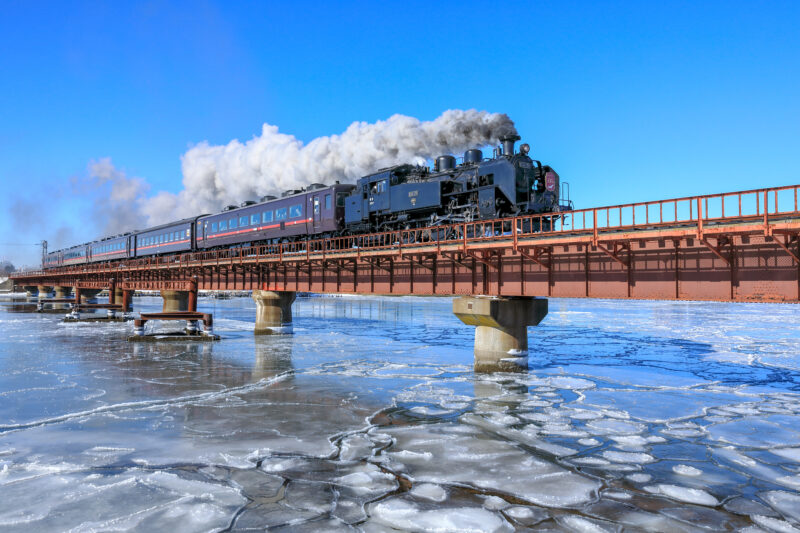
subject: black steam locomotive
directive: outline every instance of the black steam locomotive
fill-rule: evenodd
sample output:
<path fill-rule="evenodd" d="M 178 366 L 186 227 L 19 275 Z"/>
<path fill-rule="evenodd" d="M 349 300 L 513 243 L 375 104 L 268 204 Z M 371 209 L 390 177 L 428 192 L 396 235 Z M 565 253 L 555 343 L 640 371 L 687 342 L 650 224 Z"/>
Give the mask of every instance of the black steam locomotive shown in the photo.
<path fill-rule="evenodd" d="M 438 156 L 432 170 L 424 166 L 398 165 L 361 178 L 353 185 L 337 183 L 333 185 L 314 184 L 304 189 L 287 191 L 281 197 L 265 196 L 259 202 L 247 201 L 238 206 L 229 206 L 221 213 L 198 216 L 143 230 L 110 237 L 44 254 L 42 267 L 47 268 L 187 252 L 248 246 L 259 243 L 274 243 L 468 222 L 524 214 L 556 213 L 571 210 L 567 187 L 552 168 L 530 158 L 528 144 L 522 144 L 517 154 L 514 148 L 518 135 L 502 137 L 502 147 L 495 148 L 493 157 L 484 159 L 480 149 L 467 150 L 460 165 L 452 155 Z"/>
<path fill-rule="evenodd" d="M 556 212 L 570 210 L 571 206 L 568 200 L 561 201 L 561 186 L 558 174 L 552 168 L 528 157 L 530 146 L 522 143 L 519 154 L 514 152 L 514 143 L 521 138 L 512 134 L 501 139 L 503 147 L 496 149 L 492 159 L 484 159 L 481 150 L 473 149 L 466 151 L 460 165 L 452 155 L 444 155 L 437 158 L 432 170 L 425 166 L 401 165 L 381 170 L 358 180 L 356 190 L 346 198 L 344 224 L 349 233 L 360 233 L 500 218 L 508 216 Z"/>

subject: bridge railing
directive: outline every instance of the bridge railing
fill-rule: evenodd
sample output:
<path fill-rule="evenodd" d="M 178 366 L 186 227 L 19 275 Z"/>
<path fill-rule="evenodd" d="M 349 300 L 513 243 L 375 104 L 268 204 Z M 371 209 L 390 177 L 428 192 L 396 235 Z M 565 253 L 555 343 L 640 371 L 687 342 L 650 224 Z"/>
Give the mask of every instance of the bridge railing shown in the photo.
<path fill-rule="evenodd" d="M 102 273 L 106 275 L 119 272 L 120 279 L 125 271 L 159 267 L 180 267 L 193 265 L 226 264 L 251 260 L 293 260 L 321 256 L 325 258 L 364 252 L 400 251 L 407 247 L 454 245 L 465 247 L 472 243 L 525 238 L 566 234 L 593 234 L 596 238 L 604 232 L 646 229 L 668 226 L 698 226 L 729 222 L 756 222 L 767 226 L 771 217 L 800 216 L 798 208 L 798 192 L 800 185 L 789 186 L 592 208 L 556 213 L 426 227 L 276 244 L 261 244 L 247 248 L 237 248 L 122 260 L 115 263 L 73 265 L 52 270 L 15 273 L 11 277 L 18 279 L 46 277 L 56 272 L 60 275 Z"/>

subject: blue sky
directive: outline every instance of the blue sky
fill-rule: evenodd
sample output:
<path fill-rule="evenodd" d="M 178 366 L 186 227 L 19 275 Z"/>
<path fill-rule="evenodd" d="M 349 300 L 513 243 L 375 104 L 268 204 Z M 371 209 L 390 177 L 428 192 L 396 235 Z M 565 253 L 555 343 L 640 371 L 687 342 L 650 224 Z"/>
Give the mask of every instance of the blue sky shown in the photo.
<path fill-rule="evenodd" d="M 148 181 L 152 192 L 181 190 L 180 155 L 201 140 L 217 144 L 252 138 L 266 121 L 303 140 L 342 132 L 353 121 L 373 122 L 401 112 L 428 121 L 450 108 L 473 108 L 509 114 L 536 157 L 553 166 L 570 185 L 576 208 L 797 183 L 800 157 L 800 2 L 581 2 L 439 2 L 291 2 L 4 2 L 0 27 L 0 181 L 5 187 L 0 199 L 0 255 L 20 263 L 36 263 L 36 248 L 9 245 L 62 238 L 91 239 L 98 233 L 83 216 L 97 198 L 74 184 L 87 174 L 88 162 L 109 156 L 118 168 Z"/>

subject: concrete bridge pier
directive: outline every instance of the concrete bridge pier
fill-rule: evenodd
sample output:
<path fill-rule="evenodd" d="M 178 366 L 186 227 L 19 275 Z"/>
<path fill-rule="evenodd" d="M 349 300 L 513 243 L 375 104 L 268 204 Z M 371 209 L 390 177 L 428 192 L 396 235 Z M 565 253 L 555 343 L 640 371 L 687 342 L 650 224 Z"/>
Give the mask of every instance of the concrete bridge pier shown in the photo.
<path fill-rule="evenodd" d="M 53 288 L 52 286 L 38 286 L 37 288 L 38 292 L 38 296 L 37 311 L 42 313 L 44 306 L 43 300 L 52 297 L 51 292 Z"/>
<path fill-rule="evenodd" d="M 160 290 L 163 301 L 162 311 L 163 313 L 192 311 L 197 312 L 197 303 L 198 297 L 197 282 L 194 278 L 190 283 L 190 290 Z M 199 330 L 198 320 L 186 320 L 186 333 L 190 335 L 196 335 Z"/>
<path fill-rule="evenodd" d="M 72 287 L 68 286 L 55 286 L 54 289 L 55 298 L 63 299 L 64 298 L 68 298 L 72 293 Z"/>
<path fill-rule="evenodd" d="M 75 294 L 76 304 L 86 304 L 97 303 L 97 295 L 103 290 L 101 289 L 75 288 Z"/>
<path fill-rule="evenodd" d="M 113 279 L 108 290 L 109 296 L 109 304 L 115 305 L 123 303 L 123 289 L 117 286 Z M 110 309 L 107 310 L 107 315 L 109 319 L 113 319 L 117 317 L 117 311 Z M 123 316 L 125 311 L 122 312 Z"/>
<path fill-rule="evenodd" d="M 23 290 L 25 290 L 27 298 L 36 298 L 38 295 L 38 286 L 34 286 L 30 285 L 28 286 L 23 286 Z"/>
<path fill-rule="evenodd" d="M 38 297 L 39 299 L 43 299 L 52 297 L 53 286 L 38 286 Z"/>
<path fill-rule="evenodd" d="M 62 299 L 70 297 L 72 291 L 72 287 L 68 286 L 54 286 L 54 297 L 57 299 Z M 69 310 L 72 304 L 61 304 L 57 303 L 53 305 L 53 309 Z"/>
<path fill-rule="evenodd" d="M 479 372 L 491 372 L 500 371 L 509 372 L 526 370 L 528 366 L 528 346 L 527 327 L 538 325 L 548 313 L 548 301 L 544 298 L 506 298 L 475 296 L 465 296 L 453 300 L 453 313 L 465 324 L 476 326 L 474 349 L 474 371 Z"/>
<path fill-rule="evenodd" d="M 101 291 L 101 289 L 92 289 L 76 287 L 74 288 L 75 295 L 75 305 L 68 317 L 76 320 L 82 318 L 77 306 L 81 304 L 88 304 L 97 303 L 96 297 Z"/>
<path fill-rule="evenodd" d="M 162 311 L 164 313 L 185 311 L 189 311 L 189 291 L 161 290 L 160 292 L 163 300 Z"/>
<path fill-rule="evenodd" d="M 296 298 L 296 293 L 289 291 L 274 291 L 254 290 L 252 296 L 257 306 L 256 322 L 254 333 L 258 335 L 287 334 L 291 334 L 293 330 L 292 325 L 292 317 L 291 306 Z"/>

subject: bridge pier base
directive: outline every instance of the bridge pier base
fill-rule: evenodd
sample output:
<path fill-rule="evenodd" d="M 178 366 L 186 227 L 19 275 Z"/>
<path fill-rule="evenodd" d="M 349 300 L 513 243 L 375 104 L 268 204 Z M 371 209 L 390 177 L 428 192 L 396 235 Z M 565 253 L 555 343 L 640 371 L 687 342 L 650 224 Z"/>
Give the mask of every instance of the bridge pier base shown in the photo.
<path fill-rule="evenodd" d="M 71 294 L 73 289 L 69 286 L 54 286 L 54 292 L 55 298 L 61 299 L 68 298 Z"/>
<path fill-rule="evenodd" d="M 548 313 L 548 301 L 544 298 L 505 298 L 474 296 L 459 297 L 453 301 L 453 313 L 465 324 L 476 326 L 474 349 L 474 371 L 479 372 L 493 372 L 500 371 L 509 372 L 526 370 L 528 366 L 528 346 L 527 327 L 538 325 Z"/>
<path fill-rule="evenodd" d="M 23 290 L 26 292 L 26 296 L 29 298 L 33 298 L 37 297 L 38 293 L 38 286 L 34 286 L 30 285 L 28 286 L 23 286 Z"/>
<path fill-rule="evenodd" d="M 53 287 L 51 286 L 38 286 L 38 297 L 39 299 L 43 299 L 52 297 L 52 293 Z"/>
<path fill-rule="evenodd" d="M 97 296 L 101 291 L 101 289 L 76 288 L 75 293 L 76 304 L 84 304 L 97 303 Z"/>
<path fill-rule="evenodd" d="M 187 311 L 189 310 L 189 291 L 162 290 L 160 291 L 163 301 L 162 312 L 166 313 L 170 312 Z"/>
<path fill-rule="evenodd" d="M 256 304 L 257 308 L 256 313 L 256 321 L 254 333 L 258 335 L 287 334 L 291 334 L 293 330 L 292 325 L 292 317 L 291 306 L 296 298 L 296 292 L 284 291 L 278 292 L 259 290 L 253 290 L 252 297 Z"/>

